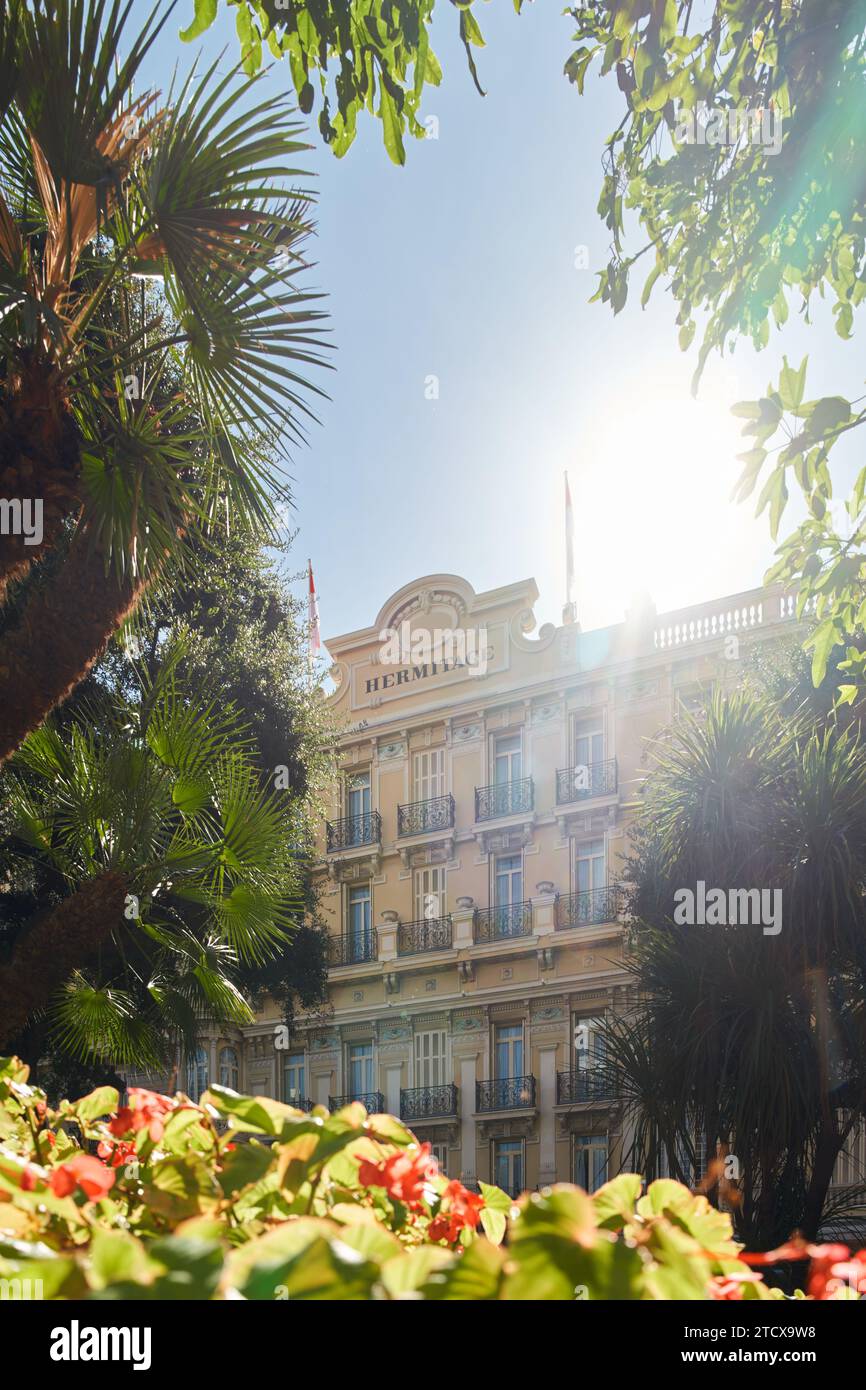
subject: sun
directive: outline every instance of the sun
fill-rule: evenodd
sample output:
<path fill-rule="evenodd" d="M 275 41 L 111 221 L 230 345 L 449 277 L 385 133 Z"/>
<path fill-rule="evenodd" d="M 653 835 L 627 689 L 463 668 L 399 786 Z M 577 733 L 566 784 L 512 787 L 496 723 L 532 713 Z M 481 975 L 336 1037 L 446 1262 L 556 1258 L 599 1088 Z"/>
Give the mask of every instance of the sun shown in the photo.
<path fill-rule="evenodd" d="M 648 593 L 661 613 L 758 585 L 773 553 L 765 517 L 754 519 L 754 503 L 736 504 L 729 499 L 741 467 L 735 456 L 745 448 L 730 407 L 742 394 L 732 373 L 725 372 L 693 399 L 681 377 L 649 376 L 638 390 L 624 393 L 621 382 L 608 397 L 601 393 L 591 419 L 585 422 L 568 468 L 574 508 L 574 543 L 578 614 L 584 629 L 622 620 L 635 598 Z"/>

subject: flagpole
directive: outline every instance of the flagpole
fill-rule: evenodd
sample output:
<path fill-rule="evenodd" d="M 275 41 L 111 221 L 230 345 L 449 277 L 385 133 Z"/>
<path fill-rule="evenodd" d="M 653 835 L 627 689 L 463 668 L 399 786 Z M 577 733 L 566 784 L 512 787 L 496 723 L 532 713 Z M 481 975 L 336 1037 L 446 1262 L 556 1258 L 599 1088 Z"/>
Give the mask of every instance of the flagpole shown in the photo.
<path fill-rule="evenodd" d="M 320 654 L 321 646 L 318 607 L 318 601 L 316 592 L 311 560 L 308 557 L 308 671 L 311 681 L 315 673 L 315 658 Z"/>

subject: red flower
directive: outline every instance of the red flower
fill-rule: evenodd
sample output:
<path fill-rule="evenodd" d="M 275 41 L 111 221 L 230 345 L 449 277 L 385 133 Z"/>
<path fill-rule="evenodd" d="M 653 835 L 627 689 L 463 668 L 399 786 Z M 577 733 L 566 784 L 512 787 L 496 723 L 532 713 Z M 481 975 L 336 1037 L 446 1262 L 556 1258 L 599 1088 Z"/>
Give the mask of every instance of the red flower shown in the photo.
<path fill-rule="evenodd" d="M 110 1161 L 110 1166 L 116 1168 L 125 1164 L 131 1159 L 135 1159 L 137 1155 L 134 1143 L 130 1141 L 119 1141 L 113 1145 L 110 1141 L 102 1140 L 96 1149 L 99 1157 L 106 1161 Z"/>
<path fill-rule="evenodd" d="M 733 1274 L 715 1276 L 709 1281 L 708 1290 L 711 1298 L 715 1300 L 740 1301 L 743 1296 L 743 1286 L 747 1283 L 762 1283 L 761 1276 L 754 1274 Z"/>
<path fill-rule="evenodd" d="M 438 1171 L 436 1160 L 430 1157 L 431 1145 L 426 1142 L 414 1156 L 407 1152 L 399 1152 L 391 1156 L 379 1165 L 362 1158 L 359 1169 L 359 1180 L 362 1185 L 383 1187 L 391 1197 L 411 1205 L 417 1203 L 423 1195 L 424 1183 Z"/>
<path fill-rule="evenodd" d="M 833 1264 L 828 1271 L 829 1278 L 822 1272 L 823 1286 L 820 1293 L 816 1292 L 815 1297 L 826 1299 L 842 1287 L 847 1287 L 859 1295 L 866 1295 L 866 1251 L 861 1251 L 852 1259 Z M 810 1290 L 819 1286 L 817 1273 L 814 1277 L 810 1276 Z"/>
<path fill-rule="evenodd" d="M 741 1301 L 743 1296 L 742 1286 L 734 1280 L 723 1276 L 716 1276 L 708 1283 L 708 1291 L 711 1299 L 718 1301 Z"/>
<path fill-rule="evenodd" d="M 466 1227 L 477 1228 L 484 1205 L 484 1198 L 467 1190 L 458 1180 L 450 1180 L 442 1196 L 442 1203 L 449 1207 L 446 1213 L 441 1212 L 431 1223 L 428 1232 L 430 1239 L 435 1241 L 443 1239 L 452 1244 L 459 1239 L 461 1233 Z"/>
<path fill-rule="evenodd" d="M 21 1173 L 20 1184 L 21 1190 L 26 1191 L 31 1191 L 35 1190 L 37 1183 L 37 1175 L 34 1169 L 28 1164 Z"/>
<path fill-rule="evenodd" d="M 839 1281 L 847 1278 L 847 1274 L 836 1272 L 846 1270 L 849 1266 L 849 1248 L 840 1244 L 827 1244 L 819 1246 L 809 1246 L 809 1253 L 812 1258 L 809 1270 L 807 1293 L 817 1300 L 825 1300 L 839 1285 Z"/>
<path fill-rule="evenodd" d="M 152 1142 L 157 1143 L 163 1137 L 164 1131 L 163 1117 L 176 1108 L 176 1102 L 169 1097 L 141 1088 L 129 1088 L 130 1105 L 119 1108 L 107 1127 L 115 1137 L 121 1138 L 132 1132 L 136 1133 L 147 1127 Z"/>
<path fill-rule="evenodd" d="M 754 1254 L 741 1254 L 738 1258 L 751 1266 L 769 1265 L 784 1261 L 810 1259 L 810 1263 L 807 1287 L 807 1292 L 813 1299 L 822 1300 L 839 1287 L 839 1280 L 850 1280 L 848 1275 L 850 1250 L 847 1246 L 840 1244 L 812 1245 L 798 1236 L 772 1251 Z M 866 1275 L 866 1252 L 860 1252 L 854 1261 L 862 1263 Z M 866 1291 L 866 1277 L 862 1285 Z"/>
<path fill-rule="evenodd" d="M 96 1157 L 86 1154 L 79 1154 L 74 1158 L 52 1170 L 50 1181 L 51 1188 L 57 1197 L 65 1197 L 79 1185 L 90 1199 L 99 1199 L 108 1193 L 115 1180 L 114 1174 Z"/>

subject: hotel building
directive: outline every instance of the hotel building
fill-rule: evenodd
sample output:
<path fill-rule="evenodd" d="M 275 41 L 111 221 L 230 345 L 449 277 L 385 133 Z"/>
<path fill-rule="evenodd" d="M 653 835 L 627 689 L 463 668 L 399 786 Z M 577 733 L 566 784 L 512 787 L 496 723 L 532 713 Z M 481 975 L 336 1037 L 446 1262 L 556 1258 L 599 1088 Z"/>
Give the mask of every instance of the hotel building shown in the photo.
<path fill-rule="evenodd" d="M 369 627 L 327 640 L 334 690 L 327 698 L 339 725 L 338 778 L 320 845 L 321 909 L 329 924 L 329 1016 L 299 1021 L 287 1051 L 274 1047 L 275 1017 L 262 1016 L 240 1042 L 215 1038 L 198 1054 L 204 1076 L 296 1102 L 336 1106 L 352 1098 L 399 1115 L 432 1146 L 445 1172 L 468 1183 L 492 1180 L 513 1193 L 560 1179 L 592 1189 L 618 1169 L 624 1140 L 621 1109 L 596 1076 L 598 1022 L 625 1002 L 621 874 L 650 742 L 684 707 L 702 701 L 712 686 L 737 684 L 749 645 L 791 630 L 792 603 L 778 592 L 759 590 L 668 614 L 634 610 L 622 624 L 584 633 L 572 620 L 535 630 L 536 585 L 531 579 L 479 594 L 459 576 L 440 574 L 413 581 L 388 599 Z"/>

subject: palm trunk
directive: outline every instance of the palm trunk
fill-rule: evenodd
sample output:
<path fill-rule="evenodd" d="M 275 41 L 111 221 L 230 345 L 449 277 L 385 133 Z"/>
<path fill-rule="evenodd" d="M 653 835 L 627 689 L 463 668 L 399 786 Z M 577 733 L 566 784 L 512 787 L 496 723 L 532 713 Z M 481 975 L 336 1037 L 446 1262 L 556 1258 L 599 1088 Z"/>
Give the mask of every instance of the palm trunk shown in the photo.
<path fill-rule="evenodd" d="M 61 535 L 64 519 L 74 513 L 80 505 L 79 485 L 81 462 L 77 428 L 63 405 L 59 378 L 43 364 L 35 363 L 25 371 L 15 392 L 0 404 L 0 500 L 18 504 L 26 500 L 40 505 L 42 535 L 37 544 L 27 544 L 21 534 L 0 534 L 0 605 L 5 601 L 9 584 L 25 577 L 33 562 L 53 546 Z"/>
<path fill-rule="evenodd" d="M 0 766 L 17 750 L 30 732 L 36 729 L 88 673 L 103 652 L 110 638 L 137 605 L 146 583 L 143 578 L 118 580 L 112 569 L 106 574 L 102 553 L 88 548 L 86 536 L 80 533 L 73 540 L 66 561 L 45 586 L 31 597 L 18 624 L 6 633 L 0 645 Z"/>
<path fill-rule="evenodd" d="M 815 1241 L 819 1233 L 822 1214 L 838 1157 L 845 1143 L 850 1125 L 841 1136 L 835 1122 L 825 1120 L 819 1133 L 809 1184 L 806 1195 L 802 1232 L 806 1240 Z"/>
<path fill-rule="evenodd" d="M 0 965 L 0 1049 L 20 1033 L 36 1010 L 67 981 L 75 969 L 83 966 L 110 937 L 113 928 L 121 923 L 127 888 L 125 877 L 117 872 L 108 872 L 83 884 L 73 895 L 63 900 L 53 909 L 27 925 L 14 945 L 11 961 Z"/>

